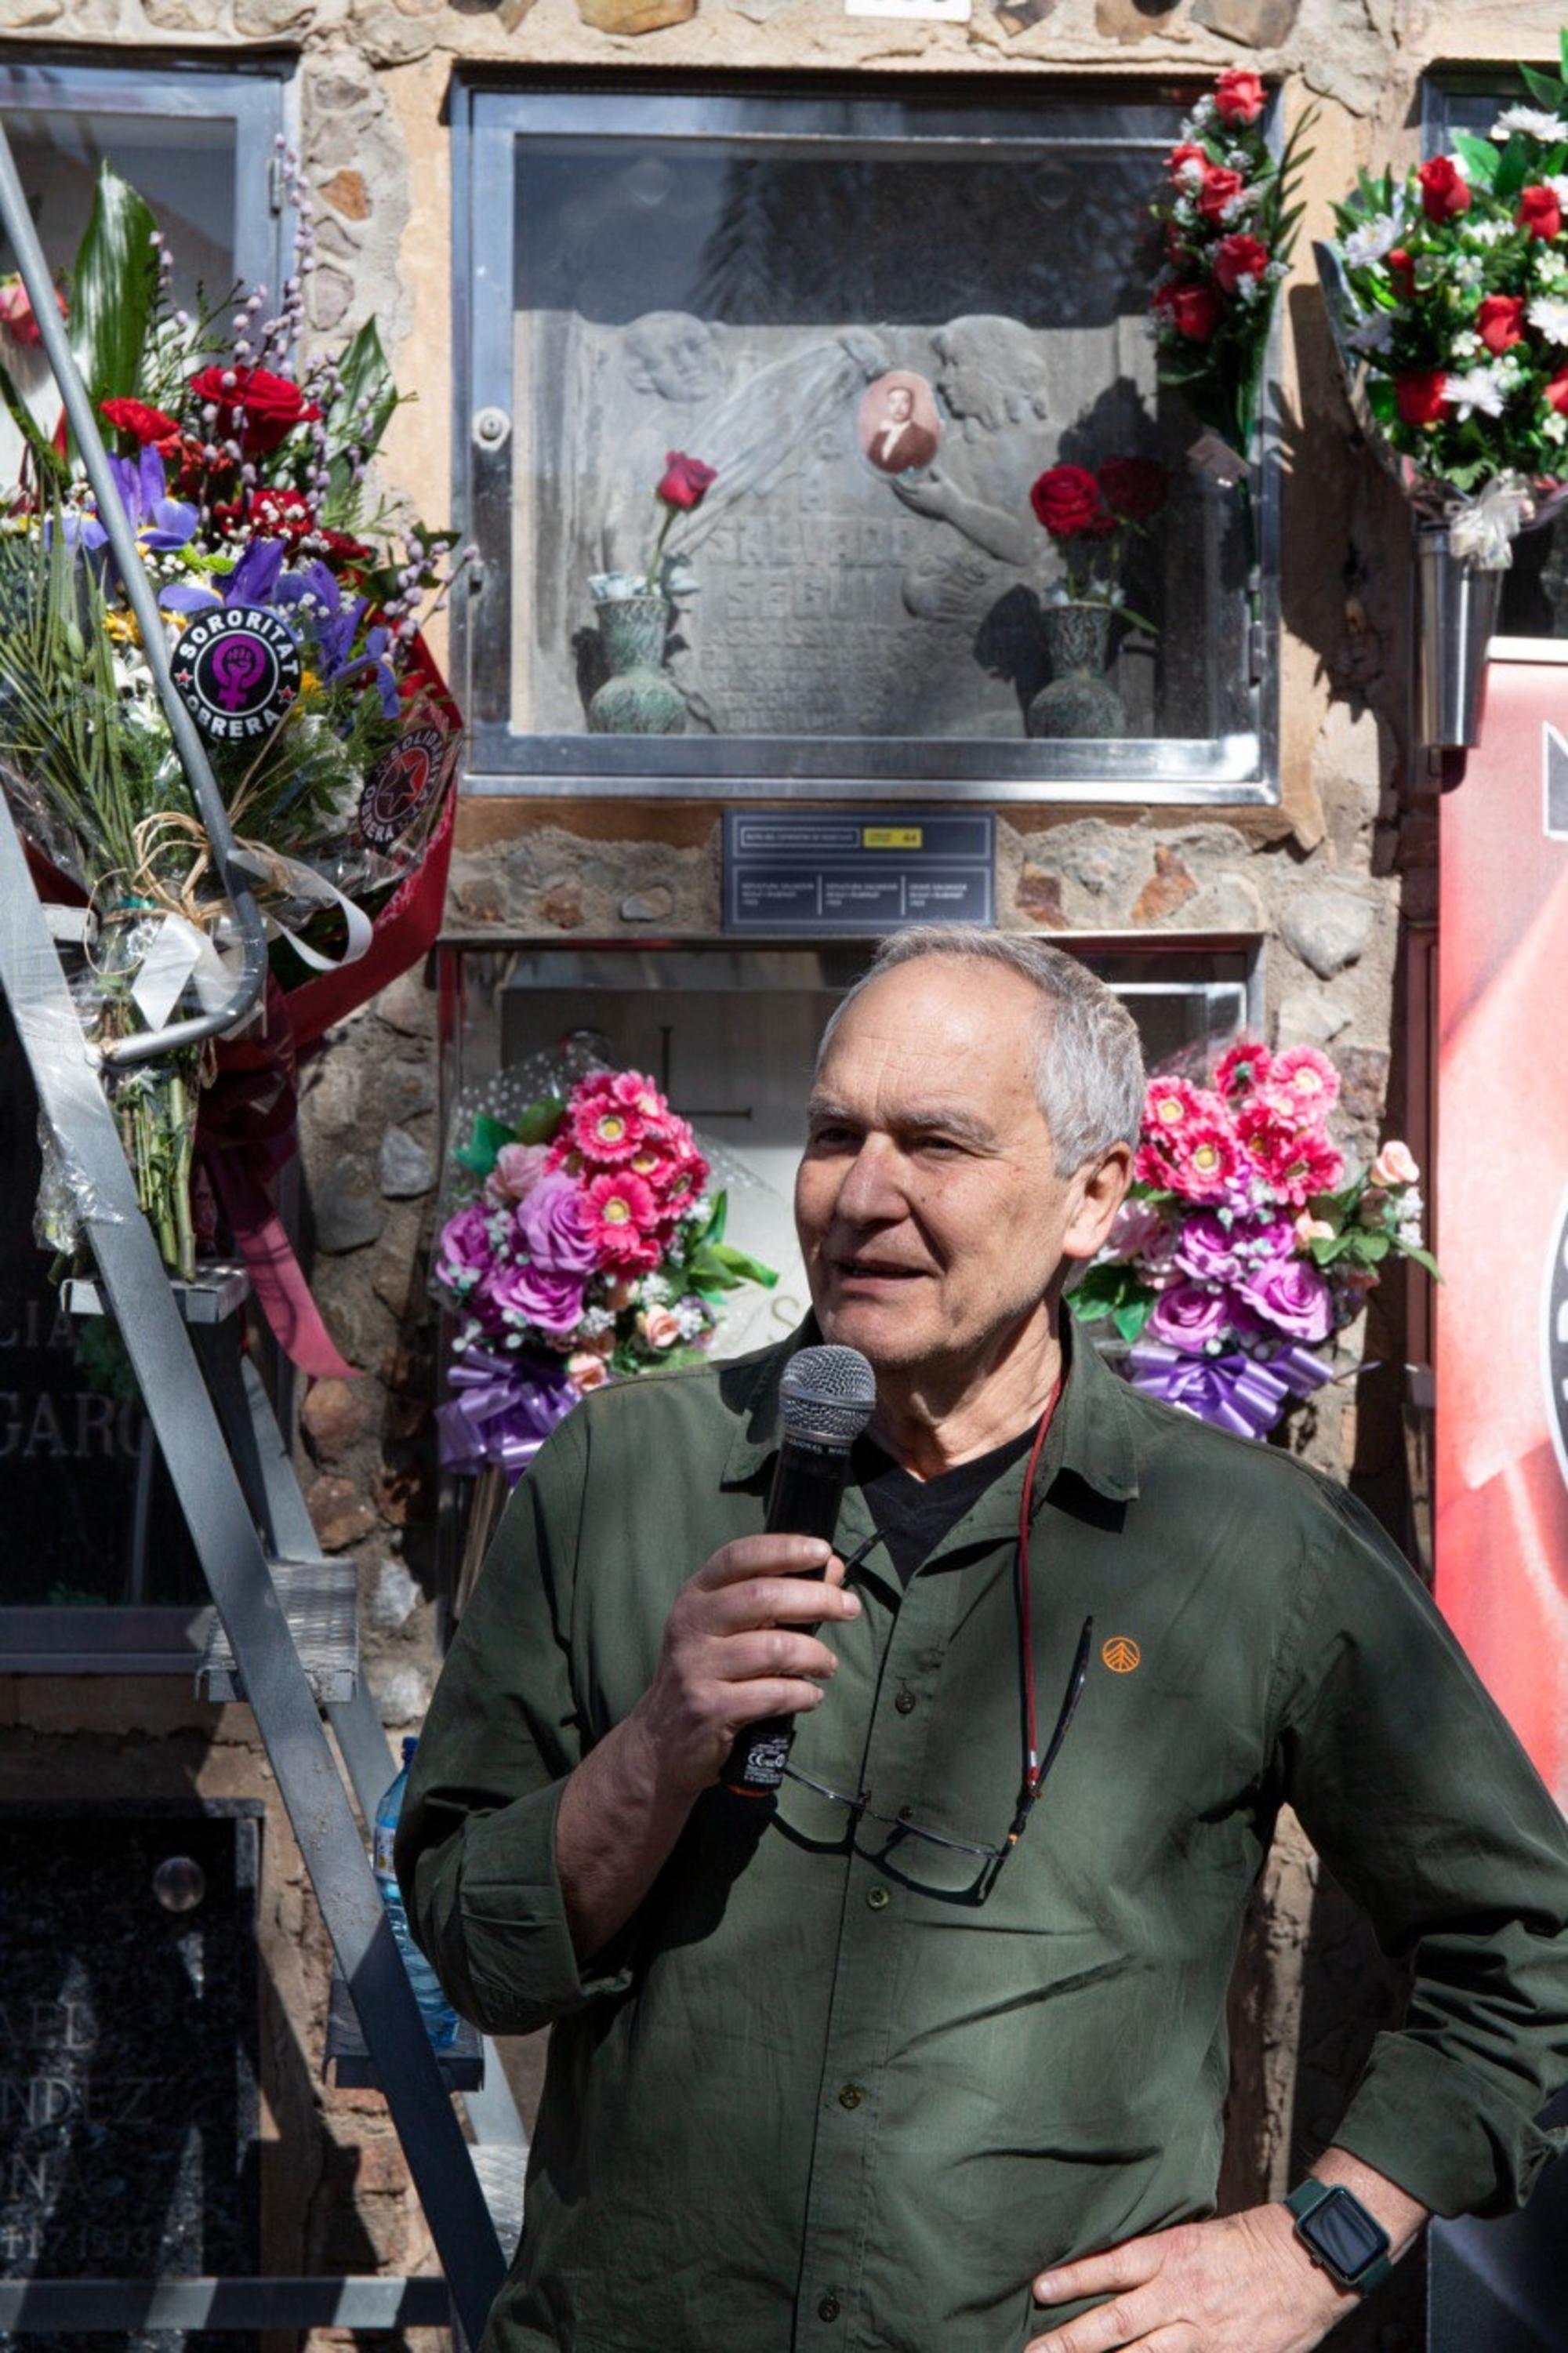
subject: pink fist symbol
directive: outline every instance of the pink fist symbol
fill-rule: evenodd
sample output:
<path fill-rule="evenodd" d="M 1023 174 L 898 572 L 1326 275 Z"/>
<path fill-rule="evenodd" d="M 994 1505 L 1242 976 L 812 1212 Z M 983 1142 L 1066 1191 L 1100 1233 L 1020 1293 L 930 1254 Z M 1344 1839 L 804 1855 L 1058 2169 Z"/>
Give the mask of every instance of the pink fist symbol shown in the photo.
<path fill-rule="evenodd" d="M 214 653 L 212 668 L 220 688 L 220 699 L 226 710 L 235 712 L 240 708 L 266 669 L 266 652 L 253 638 L 238 635 L 223 642 Z"/>

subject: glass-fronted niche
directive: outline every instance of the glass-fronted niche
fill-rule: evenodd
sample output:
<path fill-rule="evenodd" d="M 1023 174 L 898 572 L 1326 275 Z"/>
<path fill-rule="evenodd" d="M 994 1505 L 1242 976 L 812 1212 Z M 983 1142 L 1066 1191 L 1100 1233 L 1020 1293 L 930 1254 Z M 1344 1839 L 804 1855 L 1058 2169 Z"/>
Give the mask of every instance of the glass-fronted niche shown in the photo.
<path fill-rule="evenodd" d="M 289 121 L 289 84 L 275 63 L 222 70 L 187 67 L 163 56 L 153 69 L 146 62 L 0 61 L 0 110 L 47 259 L 55 270 L 69 265 L 89 216 L 100 164 L 107 159 L 150 203 L 170 239 L 175 301 L 193 309 L 200 300 L 225 306 L 237 280 L 279 288 L 282 191 L 273 139 Z M 42 353 L 0 326 L 0 359 L 44 430 L 52 432 L 60 404 Z M 0 411 L 0 482 L 16 479 L 21 434 L 8 415 Z M 0 271 L 15 269 L 16 259 L 0 231 Z"/>
<path fill-rule="evenodd" d="M 455 90 L 458 466 L 464 520 L 483 560 L 458 628 L 476 790 L 610 791 L 1010 798 L 1271 798 L 1275 523 L 1271 463 L 1249 534 L 1237 491 L 1188 461 L 1200 430 L 1182 399 L 1158 387 L 1146 301 L 1157 260 L 1149 208 L 1192 91 L 1043 88 L 1025 104 L 985 93 L 704 89 L 685 93 L 595 84 Z M 1028 708 L 1051 674 L 1044 619 L 1066 567 L 1030 508 L 1030 486 L 1047 467 L 1148 458 L 1169 469 L 1169 500 L 1124 553 L 1126 608 L 1101 642 L 1057 655 L 1088 694 L 1032 736 Z M 660 516 L 654 491 L 674 450 L 716 470 L 700 507 L 677 514 L 665 545 L 673 609 L 628 653 L 626 615 L 596 604 L 590 582 L 647 577 Z M 620 683 L 640 663 L 644 695 Z"/>
<path fill-rule="evenodd" d="M 31 1227 L 37 1181 L 37 1109 L 29 1077 L 8 1018 L 0 1018 L 0 1462 L 6 1487 L 8 1541 L 0 1577 L 0 1666 L 190 1671 L 206 1592 L 158 1451 L 124 1366 L 97 1327 L 68 1322 Z M 292 90 L 284 69 L 271 62 L 219 70 L 185 66 L 164 53 L 153 63 L 121 57 L 110 65 L 76 57 L 0 61 L 0 111 L 50 266 L 69 263 L 89 218 L 100 163 L 106 158 L 147 197 L 170 237 L 176 301 L 226 301 L 237 278 L 278 289 L 284 242 L 274 139 L 292 127 Z M 60 403 L 41 353 L 0 326 L 0 361 L 44 429 L 52 432 Z M 11 417 L 0 410 L 0 484 L 16 480 L 21 441 Z M 16 262 L 0 236 L 0 271 Z"/>
<path fill-rule="evenodd" d="M 1523 533 L 1513 543 L 1513 561 L 1503 579 L 1498 634 L 1513 638 L 1568 639 L 1568 517 L 1565 513 L 1542 528 Z M 1427 155 L 1450 152 L 1456 132 L 1486 138 L 1502 108 L 1529 100 L 1527 91 L 1518 79 L 1498 66 L 1469 70 L 1447 70 L 1423 83 L 1423 152 Z"/>
<path fill-rule="evenodd" d="M 724 1352 L 734 1353 L 796 1324 L 806 1304 L 790 1206 L 805 1132 L 804 1113 L 817 1043 L 832 1008 L 869 961 L 875 944 L 865 940 L 812 944 L 692 940 L 658 950 L 633 942 L 581 947 L 529 941 L 495 950 L 447 945 L 440 950 L 445 1107 L 510 1065 L 558 1050 L 568 1039 L 584 1037 L 603 1060 L 649 1073 L 720 1156 L 720 1176 L 731 1188 L 731 1237 L 780 1271 L 773 1293 L 746 1293 L 723 1329 Z M 1207 1039 L 1234 1038 L 1260 1017 L 1258 941 L 1247 934 L 1194 934 L 1178 941 L 1114 936 L 1073 941 L 1073 949 L 1122 996 L 1138 1021 L 1150 1065 L 1196 1059 Z"/>

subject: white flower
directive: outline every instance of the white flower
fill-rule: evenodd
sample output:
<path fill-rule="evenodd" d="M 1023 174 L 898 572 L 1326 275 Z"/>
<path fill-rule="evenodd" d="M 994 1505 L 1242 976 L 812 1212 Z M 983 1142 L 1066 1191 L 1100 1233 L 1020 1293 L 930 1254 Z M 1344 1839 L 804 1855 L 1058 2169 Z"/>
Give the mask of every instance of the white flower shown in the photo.
<path fill-rule="evenodd" d="M 1351 333 L 1348 339 L 1351 347 L 1362 353 L 1380 353 L 1387 350 L 1392 340 L 1394 322 L 1393 315 L 1387 312 L 1379 311 L 1367 319 Z"/>
<path fill-rule="evenodd" d="M 1537 241 L 1533 257 L 1536 277 L 1542 287 L 1560 286 L 1568 280 L 1568 257 Z"/>
<path fill-rule="evenodd" d="M 1560 447 L 1568 440 L 1568 417 L 1553 409 L 1549 409 L 1547 416 L 1542 419 L 1540 427 L 1542 438 Z"/>
<path fill-rule="evenodd" d="M 1484 282 L 1485 266 L 1479 256 L 1458 256 L 1452 265 L 1451 277 L 1453 284 L 1461 290 L 1469 291 L 1479 290 Z"/>
<path fill-rule="evenodd" d="M 1205 95 L 1197 101 L 1189 119 L 1189 129 L 1200 130 L 1211 123 L 1215 118 L 1216 111 L 1213 96 Z"/>
<path fill-rule="evenodd" d="M 1205 163 L 1196 157 L 1188 159 L 1180 165 L 1174 176 L 1176 186 L 1190 196 L 1202 188 L 1205 172 Z"/>
<path fill-rule="evenodd" d="M 1548 180 L 1545 185 L 1551 187 L 1557 197 L 1560 205 L 1568 205 L 1568 174 L 1558 174 Z"/>
<path fill-rule="evenodd" d="M 1568 140 L 1568 121 L 1553 113 L 1522 105 L 1513 105 L 1504 110 L 1491 127 L 1489 135 L 1496 140 L 1504 140 L 1517 132 L 1521 132 L 1547 144 Z"/>
<path fill-rule="evenodd" d="M 1401 234 L 1401 221 L 1395 213 L 1373 216 L 1343 238 L 1342 258 L 1348 269 L 1363 268 L 1382 260 L 1397 242 Z"/>
<path fill-rule="evenodd" d="M 650 1273 L 643 1279 L 641 1286 L 641 1297 L 644 1304 L 662 1303 L 669 1300 L 671 1288 L 668 1280 L 660 1274 Z"/>
<path fill-rule="evenodd" d="M 1238 299 L 1245 306 L 1256 302 L 1264 291 L 1263 281 L 1258 275 L 1247 274 L 1237 279 L 1236 290 Z"/>
<path fill-rule="evenodd" d="M 1460 423 L 1477 415 L 1499 418 L 1502 414 L 1509 388 L 1506 377 L 1499 366 L 1494 364 L 1475 368 L 1447 379 L 1447 396 Z"/>
<path fill-rule="evenodd" d="M 1473 219 L 1467 216 L 1460 224 L 1461 236 L 1469 242 L 1490 248 L 1514 234 L 1517 225 L 1510 219 Z"/>
<path fill-rule="evenodd" d="M 1479 335 L 1472 330 L 1464 330 L 1454 335 L 1450 346 L 1450 355 L 1458 362 L 1479 359 L 1484 347 Z"/>

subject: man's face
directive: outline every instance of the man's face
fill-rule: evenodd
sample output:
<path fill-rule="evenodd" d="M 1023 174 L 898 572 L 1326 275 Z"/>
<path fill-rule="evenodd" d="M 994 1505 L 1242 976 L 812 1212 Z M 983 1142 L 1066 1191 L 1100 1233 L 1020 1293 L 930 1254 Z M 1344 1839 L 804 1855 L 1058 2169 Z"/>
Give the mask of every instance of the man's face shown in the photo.
<path fill-rule="evenodd" d="M 888 412 L 892 423 L 900 424 L 909 421 L 913 412 L 913 396 L 908 387 L 896 386 L 890 389 L 887 396 Z"/>
<path fill-rule="evenodd" d="M 878 1368 L 977 1369 L 1037 1312 L 1063 1258 L 1090 1256 L 1103 1239 L 1125 1185 L 1125 1171 L 1098 1194 L 1091 1169 L 1057 1176 L 1050 1134 L 1032 1082 L 1033 1039 L 1041 998 L 1026 979 L 999 965 L 933 955 L 891 969 L 859 996 L 837 1029 L 817 1075 L 795 1195 L 796 1222 L 814 1306 L 826 1340 L 859 1348 Z"/>

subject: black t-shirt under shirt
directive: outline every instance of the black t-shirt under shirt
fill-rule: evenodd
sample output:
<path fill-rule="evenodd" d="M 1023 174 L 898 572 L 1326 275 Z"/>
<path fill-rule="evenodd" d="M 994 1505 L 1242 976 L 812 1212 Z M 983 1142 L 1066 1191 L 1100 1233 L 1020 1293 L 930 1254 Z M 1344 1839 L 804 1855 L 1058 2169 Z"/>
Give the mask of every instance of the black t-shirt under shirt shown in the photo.
<path fill-rule="evenodd" d="M 1034 1424 L 1002 1445 L 930 1480 L 921 1481 L 899 1465 L 868 1435 L 858 1441 L 852 1458 L 852 1474 L 863 1491 L 872 1517 L 902 1584 L 906 1585 L 944 1536 L 1012 1464 L 1028 1452 L 1035 1436 Z"/>

